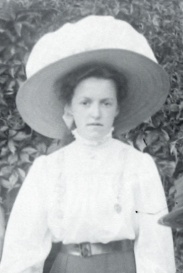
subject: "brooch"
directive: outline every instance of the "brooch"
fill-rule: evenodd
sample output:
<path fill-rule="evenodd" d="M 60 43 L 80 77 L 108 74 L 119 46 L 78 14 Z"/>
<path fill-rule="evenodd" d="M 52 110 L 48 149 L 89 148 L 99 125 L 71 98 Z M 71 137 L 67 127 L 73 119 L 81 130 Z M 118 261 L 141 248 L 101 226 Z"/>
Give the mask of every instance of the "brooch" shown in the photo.
<path fill-rule="evenodd" d="M 119 215 L 121 213 L 122 209 L 121 205 L 117 203 L 114 205 L 115 212 L 116 211 Z"/>

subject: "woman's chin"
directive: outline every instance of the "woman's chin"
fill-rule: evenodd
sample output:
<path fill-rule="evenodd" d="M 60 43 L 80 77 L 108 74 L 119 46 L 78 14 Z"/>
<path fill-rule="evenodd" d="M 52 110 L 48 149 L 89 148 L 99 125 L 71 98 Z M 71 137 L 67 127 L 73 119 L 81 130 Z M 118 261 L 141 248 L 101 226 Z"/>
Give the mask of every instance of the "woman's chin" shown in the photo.
<path fill-rule="evenodd" d="M 80 131 L 77 127 L 77 130 L 79 135 L 87 140 L 92 141 L 102 141 L 106 136 L 107 135 L 109 134 L 110 130 L 111 129 L 107 130 L 104 130 L 104 128 L 97 126 L 99 127 L 95 126 L 91 126 L 89 127 L 85 128 L 81 130 Z"/>
<path fill-rule="evenodd" d="M 99 141 L 103 140 L 103 139 L 107 134 L 99 132 L 100 131 L 93 131 L 91 132 L 86 135 L 85 134 L 85 138 L 86 138 L 91 141 Z"/>

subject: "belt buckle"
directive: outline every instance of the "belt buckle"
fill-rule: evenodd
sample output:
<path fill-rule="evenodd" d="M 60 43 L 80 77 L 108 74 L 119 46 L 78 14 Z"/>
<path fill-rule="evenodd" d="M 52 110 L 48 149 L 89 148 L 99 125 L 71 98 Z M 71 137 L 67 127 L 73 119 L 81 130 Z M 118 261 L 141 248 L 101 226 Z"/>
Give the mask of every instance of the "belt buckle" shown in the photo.
<path fill-rule="evenodd" d="M 90 243 L 80 243 L 79 246 L 80 252 L 82 257 L 88 257 L 92 256 L 91 245 Z"/>

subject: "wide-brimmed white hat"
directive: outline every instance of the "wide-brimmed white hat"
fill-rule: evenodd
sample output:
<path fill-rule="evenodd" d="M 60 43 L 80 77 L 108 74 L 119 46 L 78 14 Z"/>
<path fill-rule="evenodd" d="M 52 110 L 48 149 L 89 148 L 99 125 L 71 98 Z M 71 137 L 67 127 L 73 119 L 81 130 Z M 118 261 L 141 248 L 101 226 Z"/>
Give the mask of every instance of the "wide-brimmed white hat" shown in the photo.
<path fill-rule="evenodd" d="M 159 110 L 166 99 L 169 89 L 169 80 L 167 74 L 157 62 L 155 57 L 145 37 L 139 33 L 130 25 L 124 21 L 116 19 L 110 16 L 88 16 L 75 23 L 67 23 L 56 31 L 45 35 L 37 42 L 33 49 L 27 62 L 26 71 L 28 79 L 22 86 L 18 92 L 16 101 L 18 109 L 25 122 L 38 132 L 46 136 L 53 138 L 61 139 L 70 133 L 63 119 L 64 111 L 64 104 L 60 99 L 55 84 L 58 80 L 62 81 L 65 75 L 78 67 L 91 63 L 99 63 L 110 65 L 126 77 L 128 84 L 128 90 L 126 96 L 120 104 L 120 112 L 114 124 L 115 130 L 122 133 L 127 131 L 135 127 Z"/>

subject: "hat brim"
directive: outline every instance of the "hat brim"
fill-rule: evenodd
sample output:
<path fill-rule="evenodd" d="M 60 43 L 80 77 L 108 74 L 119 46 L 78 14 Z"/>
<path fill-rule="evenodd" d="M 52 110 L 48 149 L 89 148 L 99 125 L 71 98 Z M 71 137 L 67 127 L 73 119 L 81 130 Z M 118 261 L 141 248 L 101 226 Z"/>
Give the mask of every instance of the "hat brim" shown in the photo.
<path fill-rule="evenodd" d="M 90 63 L 100 63 L 110 65 L 112 66 L 125 76 L 128 82 L 128 91 L 126 96 L 120 105 L 120 111 L 114 125 L 115 129 L 123 133 L 135 127 L 159 110 L 166 99 L 169 89 L 169 81 L 167 73 L 163 70 L 161 66 L 144 56 L 127 50 L 117 49 L 101 49 L 99 50 L 89 51 L 67 57 L 56 62 L 48 66 L 41 70 L 26 81 L 19 90 L 16 100 L 18 110 L 26 123 L 36 131 L 50 138 L 62 139 L 66 135 L 70 133 L 62 118 L 64 111 L 64 107 L 63 102 L 60 101 L 58 90 L 55 90 L 55 82 L 63 79 L 65 75 L 80 66 Z"/>
<path fill-rule="evenodd" d="M 175 228 L 183 229 L 183 207 L 179 207 L 181 208 L 178 208 L 174 210 L 168 214 L 161 218 L 160 217 L 159 223 L 163 225 L 171 227 L 177 229 Z"/>

